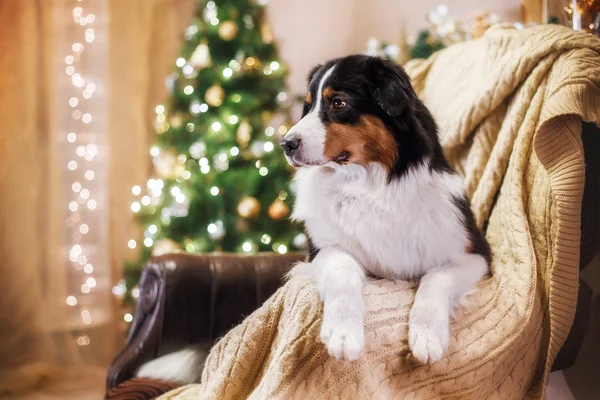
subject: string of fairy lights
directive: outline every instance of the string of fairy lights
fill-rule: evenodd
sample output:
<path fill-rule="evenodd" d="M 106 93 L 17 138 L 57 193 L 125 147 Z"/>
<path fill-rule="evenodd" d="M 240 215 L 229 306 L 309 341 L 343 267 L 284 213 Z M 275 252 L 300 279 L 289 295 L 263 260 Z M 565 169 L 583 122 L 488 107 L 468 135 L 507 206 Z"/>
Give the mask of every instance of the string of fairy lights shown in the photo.
<path fill-rule="evenodd" d="M 91 341 L 87 330 L 106 321 L 108 314 L 109 299 L 102 290 L 108 285 L 106 241 L 106 184 L 103 167 L 107 157 L 103 150 L 104 116 L 104 90 L 101 84 L 105 63 L 96 62 L 98 56 L 104 58 L 102 44 L 98 47 L 98 23 L 96 15 L 106 6 L 104 1 L 95 1 L 87 7 L 84 0 L 73 0 L 66 23 L 62 26 L 66 41 L 67 53 L 64 57 L 64 79 L 59 79 L 58 97 L 61 151 L 63 195 L 66 205 L 63 236 L 68 266 L 67 286 L 70 293 L 64 300 L 69 309 L 69 325 L 73 328 L 78 346 L 88 346 Z"/>
<path fill-rule="evenodd" d="M 145 188 L 137 185 L 132 188 L 134 199 L 130 206 L 133 213 L 146 212 L 154 214 L 160 203 L 168 205 L 161 210 L 160 221 L 167 225 L 172 217 L 183 217 L 187 215 L 189 202 L 181 188 L 176 185 L 170 187 L 170 193 L 163 193 L 165 186 L 164 180 L 173 178 L 181 184 L 192 177 L 191 167 L 197 168 L 200 173 L 207 174 L 213 170 L 223 172 L 227 170 L 232 159 L 241 156 L 240 147 L 248 146 L 251 154 L 256 159 L 255 166 L 260 176 L 265 178 L 270 171 L 261 158 L 275 149 L 274 141 L 276 133 L 282 136 L 289 130 L 287 124 L 274 121 L 264 129 L 264 140 L 251 140 L 251 126 L 245 118 L 234 113 L 228 115 L 221 112 L 220 117 L 207 122 L 208 134 L 217 134 L 224 129 L 236 129 L 237 144 L 215 155 L 211 160 L 206 154 L 206 143 L 200 139 L 191 145 L 188 152 L 191 160 L 184 154 L 179 154 L 153 146 L 150 151 L 157 175 L 147 180 Z M 250 72 L 258 72 L 268 76 L 280 70 L 281 66 L 277 61 L 262 61 L 255 57 L 239 53 L 228 64 L 221 67 L 220 73 L 225 81 Z M 195 93 L 192 85 L 183 86 L 183 93 L 190 98 L 189 113 L 196 116 L 206 113 L 210 108 L 219 108 L 223 102 L 225 94 L 218 82 L 207 89 L 202 99 Z M 201 41 L 188 59 L 180 57 L 175 62 L 179 75 L 187 79 L 194 79 L 201 68 L 212 67 L 208 45 Z M 214 1 L 208 1 L 203 10 L 204 23 L 217 27 L 222 39 L 227 40 L 237 34 L 237 25 L 231 21 L 219 21 L 217 7 Z M 153 224 L 145 228 L 142 245 L 153 249 L 153 254 L 157 255 L 179 250 L 175 243 L 165 239 L 155 242 L 155 236 L 160 228 Z M 155 131 L 159 134 L 166 132 L 170 126 L 180 127 L 183 123 L 180 116 L 171 114 L 165 105 L 160 104 L 155 107 Z M 285 218 L 289 211 L 284 201 L 289 194 L 283 189 L 269 209 L 269 214 L 275 219 Z M 207 224 L 206 229 L 209 237 L 215 241 L 221 240 L 226 234 L 223 220 L 216 219 Z M 242 198 L 236 211 L 243 217 L 247 217 L 257 209 L 257 200 L 253 198 Z M 281 243 L 271 243 L 272 237 L 266 233 L 261 236 L 261 243 L 271 245 L 274 251 L 284 255 L 288 250 L 288 245 Z M 256 251 L 257 245 L 248 240 L 241 243 L 241 251 L 248 253 Z M 293 239 L 294 247 L 301 249 L 306 247 L 306 237 L 302 234 Z M 185 30 L 185 40 L 191 40 L 199 29 L 195 23 Z M 192 252 L 200 250 L 192 240 L 184 244 L 185 250 Z M 264 41 L 272 41 L 271 32 L 259 26 Z M 209 194 L 217 197 L 222 191 L 218 186 L 210 186 Z M 276 96 L 279 103 L 288 101 L 288 94 L 282 91 Z M 113 290 L 120 295 L 127 291 L 123 281 Z M 242 95 L 233 92 L 230 99 L 234 104 L 242 101 Z M 132 238 L 127 242 L 129 249 L 136 249 L 140 243 Z M 255 28 L 251 17 L 243 18 L 246 28 Z M 173 88 L 177 73 L 167 80 L 167 87 Z M 185 127 L 190 132 L 195 131 L 194 123 L 188 122 Z M 262 0 L 258 4 L 265 5 L 268 1 Z"/>

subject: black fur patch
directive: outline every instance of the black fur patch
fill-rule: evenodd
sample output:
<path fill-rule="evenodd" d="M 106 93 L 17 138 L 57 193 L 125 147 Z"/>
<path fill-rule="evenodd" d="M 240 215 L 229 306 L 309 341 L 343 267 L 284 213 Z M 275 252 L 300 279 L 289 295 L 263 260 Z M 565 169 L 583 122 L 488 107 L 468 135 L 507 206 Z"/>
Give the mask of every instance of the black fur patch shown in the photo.
<path fill-rule="evenodd" d="M 477 227 L 474 216 L 466 196 L 454 197 L 453 201 L 460 212 L 465 227 L 468 233 L 468 238 L 471 244 L 470 248 L 467 250 L 471 254 L 477 254 L 483 256 L 488 265 L 491 263 L 492 257 L 491 249 L 484 235 Z"/>
<path fill-rule="evenodd" d="M 306 233 L 306 237 L 307 235 L 309 253 L 308 254 L 308 262 L 312 262 L 319 252 L 320 250 L 314 243 L 311 239 L 307 231 Z"/>

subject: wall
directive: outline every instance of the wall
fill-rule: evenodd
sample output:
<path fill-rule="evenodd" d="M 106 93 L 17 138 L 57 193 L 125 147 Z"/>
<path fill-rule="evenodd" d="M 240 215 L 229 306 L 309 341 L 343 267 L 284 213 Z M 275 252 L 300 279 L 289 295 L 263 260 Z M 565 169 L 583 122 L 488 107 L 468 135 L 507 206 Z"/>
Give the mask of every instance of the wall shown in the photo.
<path fill-rule="evenodd" d="M 503 1 L 489 0 L 424 0 L 418 1 L 406 0 L 270 0 L 268 7 L 272 27 L 280 49 L 282 59 L 290 65 L 291 73 L 289 83 L 294 93 L 304 92 L 306 74 L 314 64 L 339 56 L 364 51 L 368 38 L 375 37 L 381 40 L 394 41 L 403 24 L 409 33 L 414 33 L 419 29 L 427 26 L 425 15 L 440 4 L 447 4 L 451 12 L 458 20 L 467 21 L 475 13 L 482 10 L 495 12 L 505 21 L 520 21 L 520 0 L 507 0 Z"/>

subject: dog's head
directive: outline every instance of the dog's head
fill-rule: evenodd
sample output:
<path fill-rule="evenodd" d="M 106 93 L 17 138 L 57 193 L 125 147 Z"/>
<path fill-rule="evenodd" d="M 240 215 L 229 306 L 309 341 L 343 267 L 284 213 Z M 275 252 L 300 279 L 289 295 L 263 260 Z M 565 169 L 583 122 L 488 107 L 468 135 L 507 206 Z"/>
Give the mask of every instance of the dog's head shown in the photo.
<path fill-rule="evenodd" d="M 289 130 L 281 143 L 289 163 L 296 167 L 322 165 L 343 165 L 351 163 L 365 166 L 371 163 L 380 163 L 392 176 L 400 175 L 415 163 L 436 161 L 441 155 L 436 126 L 431 114 L 417 97 L 404 70 L 394 62 L 375 57 L 355 55 L 329 61 L 312 69 L 308 79 L 308 88 L 301 120 Z"/>

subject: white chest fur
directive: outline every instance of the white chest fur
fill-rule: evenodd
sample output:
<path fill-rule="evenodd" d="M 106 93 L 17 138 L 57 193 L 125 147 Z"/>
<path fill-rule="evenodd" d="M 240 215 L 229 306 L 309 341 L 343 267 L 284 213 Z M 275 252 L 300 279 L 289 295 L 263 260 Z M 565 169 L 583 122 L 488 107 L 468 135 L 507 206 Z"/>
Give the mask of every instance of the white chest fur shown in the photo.
<path fill-rule="evenodd" d="M 439 267 L 463 253 L 468 243 L 467 233 L 461 220 L 462 216 L 453 199 L 462 196 L 464 192 L 461 178 L 453 174 L 431 172 L 427 166 L 414 168 L 400 178 L 387 182 L 387 172 L 376 163 L 365 168 L 356 165 L 338 166 L 303 167 L 297 171 L 296 178 L 297 190 L 293 218 L 304 222 L 309 235 L 318 248 L 334 247 L 351 254 L 366 271 L 377 277 L 395 279 L 410 279 L 419 278 L 432 268 Z"/>

